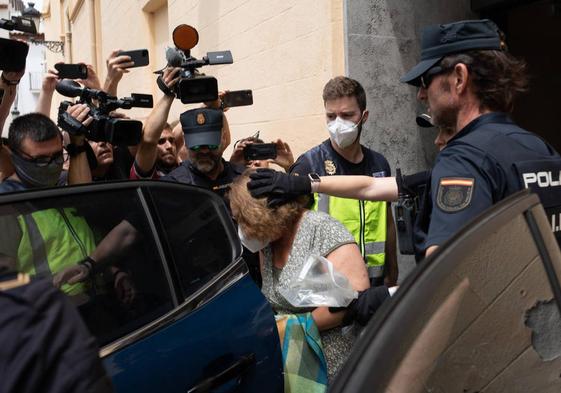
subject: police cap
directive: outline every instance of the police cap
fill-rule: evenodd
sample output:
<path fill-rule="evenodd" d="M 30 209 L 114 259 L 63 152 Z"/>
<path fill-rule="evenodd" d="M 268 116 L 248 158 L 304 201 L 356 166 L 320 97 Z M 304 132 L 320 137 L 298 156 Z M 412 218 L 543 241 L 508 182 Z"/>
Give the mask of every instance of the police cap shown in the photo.
<path fill-rule="evenodd" d="M 502 50 L 501 41 L 498 28 L 492 20 L 484 19 L 482 20 L 470 20 L 462 21 L 446 24 L 434 25 L 426 27 L 422 30 L 421 47 L 421 61 L 402 77 L 400 81 L 416 86 L 420 86 L 420 77 L 427 71 L 434 66 L 444 57 L 448 55 L 474 50 Z"/>
<path fill-rule="evenodd" d="M 184 134 L 187 147 L 190 148 L 203 145 L 220 145 L 223 123 L 223 112 L 221 109 L 201 108 L 184 111 L 180 116 L 180 120 Z"/>

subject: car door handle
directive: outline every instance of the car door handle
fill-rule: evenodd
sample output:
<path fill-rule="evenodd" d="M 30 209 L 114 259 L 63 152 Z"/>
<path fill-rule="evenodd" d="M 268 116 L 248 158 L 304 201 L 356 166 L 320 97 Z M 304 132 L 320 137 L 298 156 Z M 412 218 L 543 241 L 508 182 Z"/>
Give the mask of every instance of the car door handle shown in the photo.
<path fill-rule="evenodd" d="M 237 361 L 223 371 L 216 375 L 208 378 L 204 380 L 195 386 L 188 390 L 188 393 L 201 393 L 208 392 L 229 381 L 237 377 L 239 377 L 247 371 L 247 369 L 255 364 L 255 354 L 251 353 L 243 356 Z"/>

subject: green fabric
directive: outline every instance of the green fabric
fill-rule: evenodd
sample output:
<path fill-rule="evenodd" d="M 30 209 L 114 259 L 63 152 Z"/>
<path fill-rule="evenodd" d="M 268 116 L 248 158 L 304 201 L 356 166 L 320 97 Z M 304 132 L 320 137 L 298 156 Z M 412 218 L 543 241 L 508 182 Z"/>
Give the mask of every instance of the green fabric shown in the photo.
<path fill-rule="evenodd" d="M 76 214 L 76 210 L 72 208 L 48 209 L 34 212 L 30 216 L 37 226 L 41 236 L 47 259 L 49 270 L 53 275 L 65 268 L 74 265 L 94 251 L 95 245 L 94 235 L 84 218 Z M 22 233 L 22 237 L 18 248 L 17 265 L 19 272 L 35 275 L 35 269 L 33 247 L 29 229 L 23 216 L 18 216 L 18 220 Z M 61 289 L 70 296 L 85 292 L 85 284 L 79 283 L 71 285 L 65 284 Z"/>
<path fill-rule="evenodd" d="M 323 352 L 319 331 L 310 313 L 304 314 L 294 314 L 277 316 L 277 318 L 286 318 L 286 326 L 283 341 L 283 346 L 282 350 L 283 354 L 285 389 L 285 393 L 322 393 L 326 391 L 327 387 L 327 364 Z"/>
<path fill-rule="evenodd" d="M 383 246 L 385 243 L 387 235 L 387 202 L 363 201 L 354 199 L 334 197 L 323 194 L 315 194 L 315 200 L 313 209 L 317 211 L 323 211 L 331 216 L 341 222 L 354 237 L 359 247 L 366 264 L 370 267 L 378 266 L 381 267 L 385 264 L 385 254 Z M 369 246 L 379 249 L 374 252 L 369 252 Z M 323 210 L 321 206 L 328 206 L 328 211 Z M 323 203 L 319 202 L 320 198 L 324 199 Z"/>

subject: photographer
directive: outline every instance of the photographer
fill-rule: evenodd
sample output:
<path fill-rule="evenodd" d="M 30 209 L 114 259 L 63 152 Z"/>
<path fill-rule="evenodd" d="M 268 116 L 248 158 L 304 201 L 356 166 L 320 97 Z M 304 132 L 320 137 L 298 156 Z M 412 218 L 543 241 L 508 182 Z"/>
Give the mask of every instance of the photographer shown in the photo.
<path fill-rule="evenodd" d="M 250 136 L 252 137 L 245 138 L 235 143 L 235 148 L 230 158 L 230 162 L 242 165 L 248 168 L 268 168 L 271 163 L 276 164 L 288 172 L 290 167 L 294 164 L 294 157 L 288 144 L 279 139 L 275 142 L 277 154 L 275 158 L 263 160 L 246 160 L 244 156 L 244 149 L 251 144 L 264 144 L 264 141 L 256 136 Z"/>
<path fill-rule="evenodd" d="M 54 69 L 49 69 L 43 78 L 42 87 L 38 100 L 36 108 L 36 112 L 44 114 L 46 116 L 50 116 L 51 113 L 52 99 L 57 84 L 60 80 L 58 71 Z M 88 88 L 100 90 L 101 86 L 99 79 L 92 65 L 86 65 L 88 75 L 87 79 L 77 79 L 75 80 Z M 60 65 L 65 63 L 56 63 Z"/>
<path fill-rule="evenodd" d="M 54 122 L 44 115 L 37 113 L 32 113 L 15 118 L 9 128 L 9 145 L 12 161 L 16 172 L 0 185 L 0 193 L 23 190 L 32 188 L 49 187 L 63 184 L 65 180 L 61 176 L 64 159 L 62 141 L 62 134 Z M 74 136 L 70 139 L 76 153 L 70 155 L 70 163 L 68 177 L 68 184 L 74 184 L 90 182 L 91 178 L 86 159 L 84 145 L 85 141 L 83 136 Z M 90 122 L 86 118 L 89 109 L 76 105 L 68 108 L 68 113 L 79 121 L 83 121 L 86 125 Z"/>
<path fill-rule="evenodd" d="M 130 178 L 135 179 L 148 178 L 157 179 L 169 173 L 179 165 L 176 146 L 171 126 L 166 122 L 175 96 L 164 94 L 152 110 L 145 123 L 141 142 L 138 147 L 133 165 L 130 171 Z M 163 73 L 162 78 L 168 89 L 172 89 L 179 79 L 178 74 L 182 69 L 167 67 Z"/>

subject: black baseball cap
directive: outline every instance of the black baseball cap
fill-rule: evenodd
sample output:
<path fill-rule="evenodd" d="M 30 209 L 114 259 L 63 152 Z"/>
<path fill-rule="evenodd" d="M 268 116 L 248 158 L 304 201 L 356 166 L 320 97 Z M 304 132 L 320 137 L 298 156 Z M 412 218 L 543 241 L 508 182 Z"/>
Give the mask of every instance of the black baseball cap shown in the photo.
<path fill-rule="evenodd" d="M 420 77 L 427 71 L 438 63 L 444 57 L 448 55 L 465 52 L 471 50 L 502 50 L 502 45 L 499 30 L 495 23 L 487 19 L 481 20 L 470 20 L 462 21 L 446 24 L 434 25 L 424 28 L 422 32 L 421 45 L 421 61 L 405 74 L 399 81 L 416 86 L 420 86 Z"/>
<path fill-rule="evenodd" d="M 184 111 L 180 116 L 180 120 L 184 134 L 187 147 L 191 149 L 192 147 L 205 145 L 208 146 L 216 146 L 220 145 L 223 125 L 223 112 L 221 109 L 201 108 Z"/>

